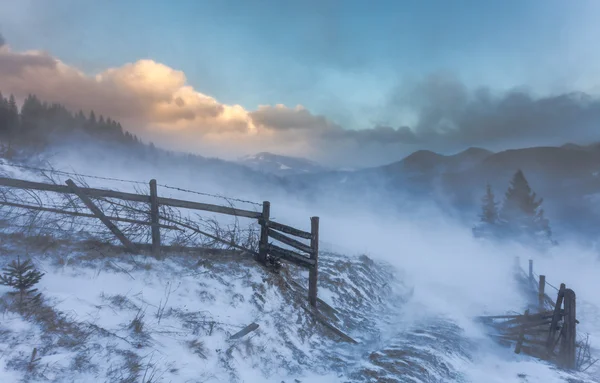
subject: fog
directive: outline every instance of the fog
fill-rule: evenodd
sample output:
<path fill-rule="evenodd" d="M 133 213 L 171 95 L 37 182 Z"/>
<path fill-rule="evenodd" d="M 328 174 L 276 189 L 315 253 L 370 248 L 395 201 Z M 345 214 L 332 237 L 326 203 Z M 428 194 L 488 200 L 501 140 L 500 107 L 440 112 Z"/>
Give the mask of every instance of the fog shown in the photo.
<path fill-rule="evenodd" d="M 43 154 L 40 159 L 47 160 L 57 169 L 98 176 L 146 182 L 154 177 L 160 183 L 197 191 L 222 195 L 258 202 L 268 199 L 271 203 L 271 216 L 278 221 L 305 230 L 310 230 L 310 216 L 320 216 L 321 249 L 351 255 L 366 254 L 373 259 L 389 263 L 397 270 L 399 280 L 415 289 L 414 294 L 398 316 L 397 330 L 417 324 L 425 318 L 440 317 L 453 321 L 465 331 L 465 335 L 479 344 L 478 352 L 466 372 L 476 381 L 483 376 L 496 374 L 502 382 L 516 379 L 518 358 L 510 350 L 497 347 L 486 338 L 484 329 L 474 323 L 473 316 L 523 312 L 526 301 L 514 281 L 513 270 L 517 256 L 523 269 L 527 269 L 528 258 L 534 260 L 534 273 L 546 275 L 547 281 L 557 287 L 563 282 L 577 293 L 579 332 L 590 333 L 592 346 L 600 346 L 600 298 L 597 294 L 600 288 L 600 266 L 597 249 L 582 247 L 567 239 L 546 255 L 518 243 L 493 244 L 474 239 L 468 226 L 430 204 L 407 200 L 402 202 L 413 207 L 404 211 L 385 207 L 392 202 L 383 197 L 375 203 L 381 208 L 373 210 L 372 198 L 356 195 L 352 204 L 332 191 L 311 197 L 310 201 L 286 191 L 277 181 L 248 171 L 249 177 L 233 172 L 214 171 L 211 163 L 202 168 L 191 168 L 182 161 L 170 163 L 152 163 L 136 159 L 117 150 L 97 151 L 70 147 Z M 216 203 L 220 200 L 159 187 L 159 195 Z M 115 181 L 88 179 L 90 186 L 117 188 L 123 191 L 132 190 L 132 184 Z M 550 379 L 550 367 L 527 360 L 520 367 Z M 241 208 L 258 209 L 253 205 L 235 204 Z M 555 292 L 548 286 L 547 294 L 555 297 Z"/>

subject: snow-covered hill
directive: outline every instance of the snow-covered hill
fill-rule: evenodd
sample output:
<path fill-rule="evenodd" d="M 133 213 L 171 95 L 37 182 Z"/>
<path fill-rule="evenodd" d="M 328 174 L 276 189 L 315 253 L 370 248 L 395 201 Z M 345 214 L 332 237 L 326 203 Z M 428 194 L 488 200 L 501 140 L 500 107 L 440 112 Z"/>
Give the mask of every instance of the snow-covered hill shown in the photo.
<path fill-rule="evenodd" d="M 328 170 L 319 164 L 308 159 L 274 154 L 266 152 L 262 152 L 254 155 L 250 155 L 240 158 L 238 162 L 256 171 L 273 174 L 281 176 L 303 174 L 316 173 Z"/>
<path fill-rule="evenodd" d="M 548 364 L 499 346 L 485 336 L 485 331 L 472 321 L 473 316 L 519 310 L 524 302 L 516 288 L 507 282 L 514 255 L 530 256 L 528 250 L 520 248 L 496 249 L 479 244 L 458 228 L 432 219 L 415 218 L 403 224 L 380 217 L 363 216 L 355 205 L 355 218 L 321 211 L 322 235 L 319 274 L 319 309 L 329 322 L 352 337 L 358 344 L 345 343 L 307 310 L 306 271 L 287 264 L 276 274 L 238 252 L 164 253 L 162 261 L 143 255 L 130 255 L 98 241 L 85 241 L 75 232 L 63 239 L 36 230 L 12 232 L 3 227 L 0 234 L 0 267 L 18 256 L 30 258 L 45 274 L 39 285 L 45 304 L 31 314 L 21 315 L 11 309 L 6 286 L 0 289 L 0 382 L 324 382 L 481 382 L 556 383 L 593 382 L 599 371 L 595 367 L 583 374 L 563 373 Z M 600 344 L 600 304 L 596 296 L 599 265 L 589 254 L 565 247 L 545 259 L 536 259 L 536 269 L 554 283 L 565 282 L 578 293 L 578 315 L 582 332 L 590 332 L 592 344 Z M 39 175 L 4 164 L 3 171 L 19 178 L 43 180 Z M 258 329 L 235 341 L 229 337 L 254 322 Z M 277 202 L 277 218 L 291 223 L 295 218 Z M 109 179 L 89 179 L 94 186 L 111 187 Z M 118 184 L 123 191 L 134 191 L 137 185 Z M 38 361 L 30 363 L 34 348 Z M 306 219 L 306 209 L 301 207 L 302 219 Z M 360 254 L 368 248 L 370 256 Z M 133 178 L 120 172 L 119 177 Z"/>
<path fill-rule="evenodd" d="M 406 291 L 394 279 L 388 268 L 377 264 L 366 257 L 342 258 L 333 254 L 323 254 L 321 297 L 335 308 L 321 305 L 321 311 L 333 323 L 361 342 L 364 346 L 350 347 L 317 321 L 306 309 L 306 276 L 299 270 L 292 269 L 276 274 L 260 267 L 251 259 L 238 253 L 170 254 L 162 261 L 142 256 L 129 256 L 97 243 L 55 245 L 45 251 L 43 238 L 33 246 L 31 241 L 12 236 L 3 238 L 2 250 L 6 261 L 22 254 L 21 248 L 29 243 L 29 255 L 45 274 L 39 287 L 45 298 L 44 307 L 27 317 L 8 311 L 8 300 L 0 302 L 4 314 L 0 324 L 0 382 L 16 382 L 25 377 L 32 381 L 79 382 L 235 382 L 249 381 L 275 382 L 300 380 L 330 382 L 343 381 L 344 371 L 353 368 L 360 360 L 360 349 L 380 335 L 379 326 L 402 301 L 401 294 Z M 231 336 L 253 322 L 260 328 L 238 340 L 229 340 Z M 30 368 L 28 363 L 35 347 L 40 361 Z"/>

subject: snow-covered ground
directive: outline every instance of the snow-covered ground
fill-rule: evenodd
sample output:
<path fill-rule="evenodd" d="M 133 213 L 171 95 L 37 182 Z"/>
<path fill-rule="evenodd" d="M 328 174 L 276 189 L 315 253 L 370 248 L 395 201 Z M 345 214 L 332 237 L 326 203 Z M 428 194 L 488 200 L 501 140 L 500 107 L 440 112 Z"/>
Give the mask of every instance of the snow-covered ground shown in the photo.
<path fill-rule="evenodd" d="M 45 300 L 44 308 L 26 318 L 7 309 L 7 300 L 2 300 L 0 323 L 0 382 L 39 381 L 70 382 L 427 382 L 598 382 L 599 370 L 596 365 L 583 374 L 569 374 L 537 360 L 496 345 L 485 336 L 485 330 L 473 322 L 473 316 L 518 311 L 527 303 L 510 277 L 515 256 L 534 259 L 535 271 L 557 285 L 563 281 L 577 292 L 580 332 L 588 332 L 593 345 L 600 346 L 600 301 L 598 296 L 600 268 L 595 251 L 564 244 L 552 254 L 542 256 L 519 246 L 493 247 L 473 240 L 468 231 L 426 209 L 419 217 L 373 217 L 354 206 L 352 215 L 337 207 L 321 204 L 321 259 L 319 282 L 320 309 L 331 323 L 359 342 L 353 345 L 342 341 L 306 311 L 306 272 L 287 265 L 276 274 L 237 253 L 168 254 L 163 261 L 142 255 L 128 255 L 94 242 L 77 243 L 51 240 L 45 237 L 0 236 L 1 266 L 18 255 L 30 257 L 45 274 L 39 286 Z M 312 212 L 279 196 L 272 200 L 277 220 L 300 227 Z M 150 179 L 155 175 L 97 168 L 95 172 L 82 168 L 80 172 L 131 179 Z M 36 179 L 37 174 L 5 165 L 1 170 L 17 178 Z M 89 185 L 132 190 L 136 186 L 91 179 Z M 230 336 L 253 322 L 260 327 L 239 340 L 229 340 Z M 191 185 L 163 175 L 161 179 L 189 189 Z M 40 360 L 29 369 L 34 347 Z M 181 192 L 170 189 L 171 196 L 182 197 Z"/>

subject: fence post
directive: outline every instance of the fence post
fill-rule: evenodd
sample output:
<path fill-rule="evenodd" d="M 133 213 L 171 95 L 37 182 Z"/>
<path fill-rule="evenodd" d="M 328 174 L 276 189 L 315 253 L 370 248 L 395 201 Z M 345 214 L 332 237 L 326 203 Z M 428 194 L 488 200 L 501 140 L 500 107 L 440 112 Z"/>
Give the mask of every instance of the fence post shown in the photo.
<path fill-rule="evenodd" d="M 530 280 L 534 280 L 533 275 L 533 260 L 531 259 L 529 259 L 529 278 Z"/>
<path fill-rule="evenodd" d="M 545 279 L 545 275 L 540 275 L 539 277 L 538 298 L 538 303 L 540 312 L 543 311 L 545 304 L 545 286 L 546 282 Z"/>
<path fill-rule="evenodd" d="M 551 323 L 548 337 L 546 347 L 549 353 L 553 352 L 555 345 L 555 337 L 557 330 L 557 326 L 560 320 L 560 314 L 563 303 L 564 298 L 564 294 L 566 287 L 564 283 L 561 283 L 554 309 L 553 315 Z"/>
<path fill-rule="evenodd" d="M 152 253 L 156 258 L 160 257 L 161 238 L 160 237 L 159 209 L 157 187 L 157 182 L 154 178 L 149 182 L 150 188 L 150 204 L 151 202 L 150 211 L 151 224 L 152 242 Z"/>
<path fill-rule="evenodd" d="M 571 288 L 564 291 L 564 324 L 561 348 L 561 361 L 564 368 L 573 369 L 576 367 L 576 297 L 574 292 Z"/>
<path fill-rule="evenodd" d="M 318 269 L 319 236 L 319 217 L 311 217 L 311 239 L 310 243 L 311 249 L 311 254 L 310 258 L 315 261 L 314 265 L 309 269 L 309 302 L 311 306 L 316 307 L 317 305 L 317 291 Z"/>
<path fill-rule="evenodd" d="M 259 252 L 258 259 L 262 264 L 266 263 L 267 256 L 269 243 L 268 223 L 270 219 L 270 201 L 264 201 L 262 207 L 262 213 L 260 222 L 261 228 L 260 240 L 259 245 Z"/>

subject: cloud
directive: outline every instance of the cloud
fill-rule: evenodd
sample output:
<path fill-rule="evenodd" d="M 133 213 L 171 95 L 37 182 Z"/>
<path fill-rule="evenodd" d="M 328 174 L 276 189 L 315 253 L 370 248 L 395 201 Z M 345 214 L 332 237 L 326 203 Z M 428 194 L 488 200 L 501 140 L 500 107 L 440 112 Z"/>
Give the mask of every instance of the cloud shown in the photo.
<path fill-rule="evenodd" d="M 0 48 L 4 46 L 6 43 L 6 42 L 3 36 L 2 35 L 1 33 L 0 35 Z"/>
<path fill-rule="evenodd" d="M 304 130 L 318 130 L 332 128 L 336 128 L 323 116 L 316 116 L 312 114 L 306 109 L 303 106 L 299 105 L 294 108 L 289 108 L 284 105 L 278 104 L 274 106 L 259 106 L 258 110 L 250 113 L 253 122 L 257 125 L 268 129 L 279 130 L 291 130 L 295 129 Z"/>
<path fill-rule="evenodd" d="M 381 124 L 356 130 L 346 129 L 324 115 L 314 114 L 303 106 L 262 105 L 251 111 L 240 105 L 224 104 L 192 87 L 183 72 L 147 59 L 104 70 L 94 75 L 87 74 L 45 52 L 37 51 L 15 52 L 6 44 L 0 48 L 0 92 L 14 94 L 21 99 L 31 92 L 50 102 L 59 102 L 74 110 L 92 110 L 123 122 L 124 126 L 135 133 L 162 146 L 232 159 L 252 152 L 265 151 L 307 157 L 333 165 L 369 166 L 398 160 L 412 151 L 423 148 L 447 152 L 461 150 L 468 146 L 480 146 L 495 149 L 531 144 L 561 144 L 566 141 L 595 139 L 595 123 L 600 120 L 600 100 L 579 94 L 566 94 L 537 98 L 522 89 L 498 94 L 484 88 L 471 90 L 454 76 L 438 74 L 398 87 L 388 100 L 389 115 L 398 115 L 396 127 L 391 124 Z M 402 121 L 408 114 L 414 116 L 413 122 Z"/>
<path fill-rule="evenodd" d="M 536 97 L 523 88 L 497 94 L 486 88 L 470 90 L 455 77 L 444 75 L 431 76 L 407 89 L 399 90 L 393 99 L 393 105 L 400 107 L 408 105 L 416 112 L 416 122 L 412 128 L 416 141 L 430 148 L 445 149 L 457 149 L 475 145 L 500 148 L 528 145 L 557 145 L 568 141 L 587 142 L 597 138 L 597 124 L 600 119 L 600 99 L 578 92 Z"/>

